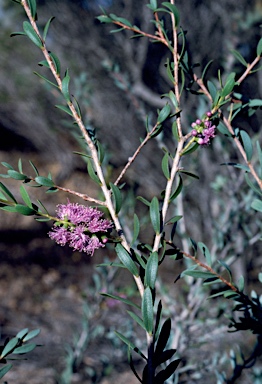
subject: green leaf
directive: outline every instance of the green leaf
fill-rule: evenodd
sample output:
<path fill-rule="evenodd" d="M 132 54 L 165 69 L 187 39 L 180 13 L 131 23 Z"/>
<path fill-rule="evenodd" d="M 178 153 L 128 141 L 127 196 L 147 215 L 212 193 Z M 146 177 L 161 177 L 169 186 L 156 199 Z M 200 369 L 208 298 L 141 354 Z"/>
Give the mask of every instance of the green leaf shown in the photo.
<path fill-rule="evenodd" d="M 21 174 L 23 174 L 22 163 L 21 157 L 20 159 L 19 157 L 18 164 L 18 169 Z"/>
<path fill-rule="evenodd" d="M 254 199 L 256 200 L 253 200 L 251 204 L 251 208 L 252 208 L 257 211 L 262 212 L 262 201 L 258 199 Z"/>
<path fill-rule="evenodd" d="M 88 173 L 90 177 L 94 182 L 100 186 L 102 185 L 100 180 L 97 175 L 97 174 L 94 169 L 92 161 L 88 158 L 87 161 L 87 167 Z"/>
<path fill-rule="evenodd" d="M 68 69 L 67 68 L 64 79 L 62 81 L 62 87 L 61 91 L 64 96 L 66 101 L 69 102 L 70 102 L 70 98 L 69 87 L 70 78 Z"/>
<path fill-rule="evenodd" d="M 182 359 L 177 359 L 168 364 L 168 366 L 157 374 L 155 378 L 157 384 L 158 383 L 165 383 L 168 378 L 175 372 L 181 360 Z"/>
<path fill-rule="evenodd" d="M 211 81 L 207 81 L 207 84 L 208 90 L 211 96 L 213 101 L 214 101 L 217 93 L 217 89 L 215 85 Z"/>
<path fill-rule="evenodd" d="M 118 187 L 112 183 L 110 183 L 110 187 L 113 195 L 113 197 L 115 208 L 115 213 L 118 214 L 121 208 L 122 204 L 122 196 L 120 191 Z"/>
<path fill-rule="evenodd" d="M 29 160 L 29 162 L 33 169 L 37 177 L 38 175 L 39 177 L 39 173 L 36 167 L 33 163 L 33 162 Z"/>
<path fill-rule="evenodd" d="M 162 160 L 162 170 L 164 174 L 164 175 L 167 179 L 168 180 L 170 179 L 170 175 L 169 162 L 169 154 L 170 153 L 166 152 Z"/>
<path fill-rule="evenodd" d="M 232 275 L 231 271 L 229 267 L 226 263 L 227 262 L 221 261 L 223 260 L 218 260 L 218 263 L 225 267 L 226 271 L 227 270 L 230 280 L 231 283 L 232 280 Z"/>
<path fill-rule="evenodd" d="M 150 0 L 150 4 L 146 5 L 154 12 L 157 8 L 157 0 Z"/>
<path fill-rule="evenodd" d="M 179 17 L 179 12 L 176 6 L 175 5 L 168 2 L 163 2 L 162 5 L 168 8 L 173 14 L 175 18 L 175 26 L 178 27 L 179 23 L 180 15 Z"/>
<path fill-rule="evenodd" d="M 60 62 L 58 58 L 54 53 L 50 52 L 49 54 L 55 67 L 56 71 L 57 74 L 60 75 L 61 66 Z"/>
<path fill-rule="evenodd" d="M 260 38 L 259 43 L 258 41 L 256 52 L 257 52 L 257 56 L 261 56 L 262 50 L 262 38 Z"/>
<path fill-rule="evenodd" d="M 13 170 L 8 170 L 7 174 L 12 178 L 16 180 L 23 180 L 27 179 L 27 176 L 23 174 L 20 173 L 20 172 Z"/>
<path fill-rule="evenodd" d="M 245 179 L 250 188 L 257 194 L 261 196 L 262 194 L 262 193 L 261 189 L 256 186 L 250 179 L 248 173 L 245 173 Z"/>
<path fill-rule="evenodd" d="M 23 200 L 28 207 L 33 208 L 32 206 L 32 202 L 31 201 L 28 193 L 24 186 L 25 185 L 21 185 L 20 188 L 20 193 Z"/>
<path fill-rule="evenodd" d="M 221 97 L 223 98 L 230 94 L 232 91 L 235 85 L 235 77 L 236 75 L 233 71 L 227 78 L 225 85 L 222 90 L 221 93 Z"/>
<path fill-rule="evenodd" d="M 145 276 L 145 286 L 147 286 L 153 289 L 155 288 L 155 284 L 157 276 L 158 268 L 158 256 L 157 252 L 153 252 L 150 256 L 148 260 L 146 265 Z"/>
<path fill-rule="evenodd" d="M 157 121 L 159 125 L 160 124 L 165 121 L 170 114 L 171 110 L 170 105 L 168 104 L 166 104 L 161 110 L 158 115 Z"/>
<path fill-rule="evenodd" d="M 123 335 L 120 333 L 116 331 L 115 330 L 116 335 L 126 344 L 128 345 L 128 347 L 132 349 L 140 355 L 143 359 L 147 360 L 147 359 L 143 353 L 133 344 L 135 343 L 133 343 Z"/>
<path fill-rule="evenodd" d="M 241 275 L 238 281 L 238 290 L 241 292 L 243 292 L 244 288 L 245 280 L 244 282 L 244 277 Z"/>
<path fill-rule="evenodd" d="M 120 260 L 124 265 L 131 273 L 133 275 L 137 277 L 139 276 L 139 272 L 137 267 L 133 260 L 132 259 L 131 254 L 122 246 L 123 245 L 118 243 L 115 248 L 117 254 Z"/>
<path fill-rule="evenodd" d="M 38 76 L 38 77 L 42 79 L 51 85 L 57 88 L 59 88 L 57 84 L 54 83 L 48 79 L 37 72 L 33 72 L 34 74 Z"/>
<path fill-rule="evenodd" d="M 101 15 L 97 17 L 96 18 L 102 23 L 112 23 L 112 19 L 106 15 Z"/>
<path fill-rule="evenodd" d="M 12 338 L 5 346 L 1 354 L 1 358 L 5 357 L 6 356 L 11 353 L 17 344 L 19 340 L 15 337 L 16 338 Z"/>
<path fill-rule="evenodd" d="M 159 203 L 157 197 L 154 197 L 151 202 L 150 205 L 150 217 L 153 228 L 157 235 L 158 234 L 160 233 L 160 220 Z"/>
<path fill-rule="evenodd" d="M 228 129 L 224 124 L 225 123 L 219 122 L 218 126 L 217 127 L 218 131 L 226 136 L 232 136 Z"/>
<path fill-rule="evenodd" d="M 179 175 L 178 174 L 179 180 L 178 184 L 175 190 L 170 197 L 169 201 L 171 202 L 172 201 L 181 193 L 183 186 L 183 181 L 181 176 Z"/>
<path fill-rule="evenodd" d="M 16 338 L 21 339 L 23 339 L 24 336 L 25 338 L 25 336 L 28 332 L 28 328 L 24 328 L 26 329 L 23 329 L 17 333 Z"/>
<path fill-rule="evenodd" d="M 168 95 L 172 103 L 175 107 L 176 108 L 178 108 L 178 102 L 176 97 L 173 91 L 170 91 Z"/>
<path fill-rule="evenodd" d="M 25 216 L 29 216 L 34 215 L 36 214 L 36 210 L 32 208 L 25 206 L 21 204 L 17 204 L 14 208 L 15 208 L 15 212 L 16 212 Z"/>
<path fill-rule="evenodd" d="M 197 244 L 207 261 L 207 265 L 211 267 L 212 263 L 211 255 L 208 248 L 207 247 L 204 243 L 200 242 L 197 243 L 199 244 Z"/>
<path fill-rule="evenodd" d="M 144 292 L 142 300 L 142 314 L 143 320 L 145 327 L 146 331 L 151 335 L 152 335 L 153 329 L 153 302 L 151 290 L 149 287 L 147 287 Z"/>
<path fill-rule="evenodd" d="M 193 145 L 188 148 L 184 153 L 183 151 L 183 155 L 186 155 L 192 153 L 197 149 L 198 149 L 199 146 L 198 143 L 194 143 Z"/>
<path fill-rule="evenodd" d="M 43 44 L 41 39 L 40 37 L 35 31 L 31 25 L 28 21 L 24 21 L 23 23 L 23 27 L 24 31 L 31 41 L 40 48 L 43 48 Z"/>
<path fill-rule="evenodd" d="M 141 196 L 138 196 L 137 199 L 138 200 L 142 202 L 144 204 L 150 207 L 150 205 L 151 203 L 146 199 Z"/>
<path fill-rule="evenodd" d="M 29 341 L 31 339 L 39 335 L 40 331 L 40 329 L 36 329 L 31 331 L 30 331 L 23 340 L 23 342 Z"/>
<path fill-rule="evenodd" d="M 196 278 L 202 278 L 206 279 L 209 278 L 214 277 L 214 274 L 210 272 L 191 270 L 186 270 L 181 273 L 181 277 L 186 276 L 184 275 L 190 276 Z"/>
<path fill-rule="evenodd" d="M 221 165 L 235 166 L 233 167 L 238 168 L 244 170 L 246 172 L 250 172 L 250 171 L 249 167 L 241 164 L 230 162 L 226 162 L 228 163 L 221 163 Z"/>
<path fill-rule="evenodd" d="M 134 225 L 133 238 L 131 242 L 131 246 L 135 243 L 138 237 L 140 230 L 140 224 L 138 216 L 135 213 L 134 216 Z"/>
<path fill-rule="evenodd" d="M 55 185 L 53 181 L 49 178 L 40 176 L 38 176 L 35 178 L 35 182 L 46 187 L 54 187 Z"/>
<path fill-rule="evenodd" d="M 260 99 L 253 99 L 248 102 L 249 107 L 262 107 L 262 100 Z"/>
<path fill-rule="evenodd" d="M 46 39 L 47 34 L 51 23 L 55 18 L 56 17 L 51 17 L 47 22 L 44 28 L 43 37 L 44 42 Z"/>
<path fill-rule="evenodd" d="M 166 225 L 173 224 L 180 220 L 183 216 L 179 215 L 178 215 L 176 216 L 175 216 L 168 220 L 165 224 Z"/>
<path fill-rule="evenodd" d="M 231 50 L 232 53 L 238 61 L 246 67 L 248 66 L 248 64 L 244 58 L 239 52 L 235 50 Z"/>
<path fill-rule="evenodd" d="M 0 379 L 12 368 L 12 364 L 8 364 L 6 365 L 0 369 Z"/>
<path fill-rule="evenodd" d="M 5 162 L 1 162 L 2 165 L 7 168 L 11 170 L 14 170 L 14 168 L 9 164 Z"/>
<path fill-rule="evenodd" d="M 36 20 L 36 1 L 34 0 L 27 0 L 27 1 L 29 5 L 31 14 L 33 19 Z"/>
<path fill-rule="evenodd" d="M 10 34 L 10 37 L 21 36 L 19 35 L 26 36 L 27 36 L 25 32 L 14 32 Z"/>
<path fill-rule="evenodd" d="M 205 76 L 206 73 L 210 65 L 212 64 L 213 60 L 210 60 L 206 65 L 202 73 L 201 79 L 204 80 Z"/>
<path fill-rule="evenodd" d="M 0 183 L 0 187 L 5 194 L 15 203 L 17 203 L 17 202 L 14 196 L 13 195 L 5 185 L 1 182 Z"/>
<path fill-rule="evenodd" d="M 55 107 L 65 112 L 71 116 L 73 117 L 73 115 L 69 107 L 61 105 L 55 105 Z"/>
<path fill-rule="evenodd" d="M 36 345 L 37 344 L 28 344 L 15 348 L 16 349 L 12 352 L 15 354 L 22 354 L 30 352 L 34 349 L 35 349 Z"/>
<path fill-rule="evenodd" d="M 194 173 L 181 169 L 180 168 L 179 172 L 189 176 L 196 179 L 199 179 L 199 176 L 194 174 Z"/>
<path fill-rule="evenodd" d="M 146 329 L 142 319 L 137 315 L 133 312 L 131 311 L 127 311 L 127 313 L 131 316 L 133 320 L 139 324 L 141 328 L 143 328 L 145 331 Z"/>
<path fill-rule="evenodd" d="M 155 359 L 157 360 L 163 352 L 168 342 L 169 336 L 170 338 L 171 328 L 171 320 L 169 317 L 168 320 L 167 318 L 162 326 L 157 342 L 155 350 Z"/>
<path fill-rule="evenodd" d="M 120 22 L 125 25 L 132 28 L 132 24 L 126 19 L 122 17 L 117 17 L 117 21 Z"/>
<path fill-rule="evenodd" d="M 253 151 L 252 142 L 250 138 L 250 137 L 246 131 L 242 130 L 240 130 L 240 135 L 241 141 L 243 145 L 246 155 L 248 161 L 250 161 L 251 160 Z"/>
<path fill-rule="evenodd" d="M 122 297 L 106 293 L 100 293 L 100 295 L 106 297 L 111 298 L 115 300 L 120 301 L 126 304 L 134 307 L 138 309 L 140 309 L 140 307 L 136 304 L 129 300 Z"/>

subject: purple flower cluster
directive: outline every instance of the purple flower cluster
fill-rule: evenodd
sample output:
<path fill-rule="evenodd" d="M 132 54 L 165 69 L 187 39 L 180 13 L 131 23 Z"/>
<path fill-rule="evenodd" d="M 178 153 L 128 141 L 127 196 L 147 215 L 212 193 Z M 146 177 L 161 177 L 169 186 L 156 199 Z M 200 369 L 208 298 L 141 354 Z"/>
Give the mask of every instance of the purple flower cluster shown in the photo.
<path fill-rule="evenodd" d="M 103 213 L 97 209 L 88 207 L 74 203 L 69 202 L 66 204 L 61 204 L 57 206 L 57 220 L 49 234 L 50 238 L 56 241 L 59 245 L 63 246 L 67 244 L 75 250 L 86 253 L 93 256 L 95 250 L 104 246 L 107 241 L 106 236 L 102 241 L 96 234 L 102 235 L 105 232 L 112 228 L 112 222 L 105 219 L 101 219 Z"/>
<path fill-rule="evenodd" d="M 210 112 L 206 112 L 205 116 L 202 120 L 198 119 L 190 125 L 194 129 L 191 131 L 191 135 L 196 138 L 196 142 L 197 141 L 199 145 L 206 145 L 210 144 L 211 138 L 212 140 L 215 136 L 216 125 L 213 124 L 211 119 L 213 114 L 209 111 Z"/>

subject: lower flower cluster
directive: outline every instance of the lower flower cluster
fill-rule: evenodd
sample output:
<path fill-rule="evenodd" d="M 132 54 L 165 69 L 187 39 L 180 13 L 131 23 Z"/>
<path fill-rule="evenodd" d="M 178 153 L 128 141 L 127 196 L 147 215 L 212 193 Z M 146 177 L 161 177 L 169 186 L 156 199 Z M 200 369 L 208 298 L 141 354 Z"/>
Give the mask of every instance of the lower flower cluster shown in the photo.
<path fill-rule="evenodd" d="M 211 118 L 212 120 L 212 114 L 210 111 L 206 112 L 205 116 L 202 120 L 198 119 L 190 125 L 194 129 L 191 131 L 191 135 L 197 139 L 194 141 L 197 141 L 199 145 L 206 145 L 210 144 L 211 138 L 212 140 L 215 136 L 216 125 L 213 124 Z"/>
<path fill-rule="evenodd" d="M 86 253 L 93 256 L 95 250 L 104 246 L 107 241 L 106 232 L 111 229 L 113 225 L 111 221 L 104 219 L 102 219 L 103 213 L 97 209 L 69 202 L 66 204 L 61 204 L 57 206 L 57 220 L 49 234 L 50 238 L 56 241 L 59 245 L 63 246 L 67 244 L 75 250 Z"/>

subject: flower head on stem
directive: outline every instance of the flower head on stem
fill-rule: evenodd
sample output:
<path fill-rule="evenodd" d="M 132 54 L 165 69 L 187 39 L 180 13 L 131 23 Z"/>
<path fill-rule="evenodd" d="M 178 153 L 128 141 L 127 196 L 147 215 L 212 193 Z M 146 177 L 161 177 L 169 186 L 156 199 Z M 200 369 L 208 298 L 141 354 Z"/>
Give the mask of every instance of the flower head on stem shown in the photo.
<path fill-rule="evenodd" d="M 67 204 L 61 204 L 57 206 L 57 220 L 49 234 L 50 238 L 56 241 L 59 245 L 63 246 L 67 244 L 75 250 L 86 253 L 93 256 L 95 250 L 105 246 L 106 238 L 100 239 L 101 235 L 111 229 L 113 225 L 112 222 L 106 219 L 102 219 L 103 213 L 95 208 L 88 207 L 74 203 L 70 203 L 69 200 Z"/>

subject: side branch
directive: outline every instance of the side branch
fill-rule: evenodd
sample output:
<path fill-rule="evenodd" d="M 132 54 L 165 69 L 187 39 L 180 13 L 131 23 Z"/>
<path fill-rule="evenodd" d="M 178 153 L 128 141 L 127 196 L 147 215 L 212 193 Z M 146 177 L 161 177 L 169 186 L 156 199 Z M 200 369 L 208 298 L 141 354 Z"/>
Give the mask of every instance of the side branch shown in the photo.
<path fill-rule="evenodd" d="M 196 257 L 189 254 L 185 252 L 180 250 L 180 254 L 181 252 L 185 257 L 189 258 L 201 267 L 205 269 L 210 272 L 225 284 L 233 291 L 237 293 L 239 293 L 238 289 L 230 282 L 216 272 L 209 266 L 203 263 L 196 258 Z"/>

